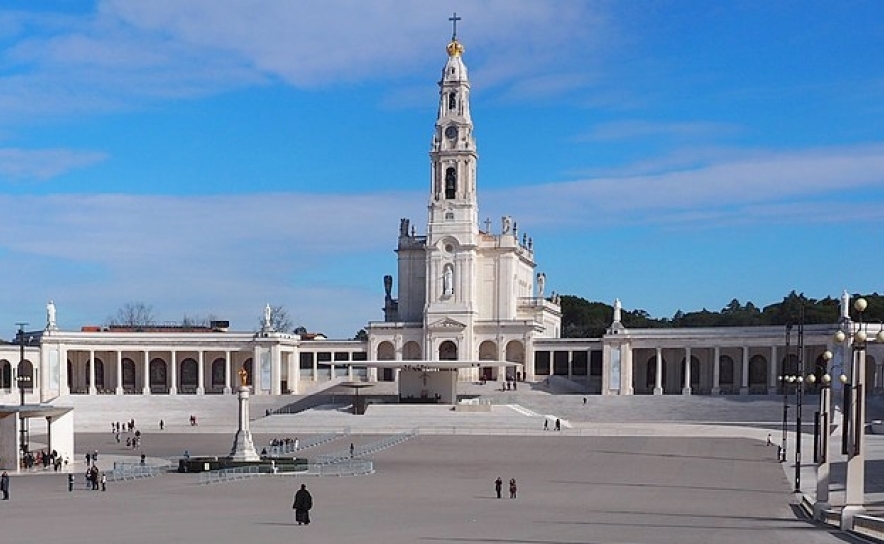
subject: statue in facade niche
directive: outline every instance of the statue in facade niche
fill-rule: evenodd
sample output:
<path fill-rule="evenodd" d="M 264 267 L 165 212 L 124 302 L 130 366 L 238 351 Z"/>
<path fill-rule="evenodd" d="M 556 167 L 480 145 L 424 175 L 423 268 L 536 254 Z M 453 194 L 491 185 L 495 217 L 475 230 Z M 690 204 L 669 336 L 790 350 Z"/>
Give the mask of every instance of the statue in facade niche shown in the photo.
<path fill-rule="evenodd" d="M 453 294 L 453 271 L 450 266 L 446 266 L 443 273 L 443 295 L 449 296 Z"/>

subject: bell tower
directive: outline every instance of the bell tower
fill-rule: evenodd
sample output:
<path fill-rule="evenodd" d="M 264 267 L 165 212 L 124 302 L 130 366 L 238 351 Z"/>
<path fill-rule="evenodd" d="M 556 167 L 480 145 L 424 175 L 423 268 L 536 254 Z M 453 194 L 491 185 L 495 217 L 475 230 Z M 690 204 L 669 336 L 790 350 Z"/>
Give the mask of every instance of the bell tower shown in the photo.
<path fill-rule="evenodd" d="M 430 154 L 431 172 L 426 250 L 427 258 L 425 324 L 429 326 L 445 319 L 452 319 L 465 325 L 471 325 L 476 309 L 477 248 L 479 235 L 476 169 L 478 159 L 470 110 L 470 85 L 467 69 L 463 61 L 464 48 L 457 38 L 456 27 L 459 16 L 451 17 L 454 24 L 453 35 L 446 48 L 448 56 L 439 83 L 439 101 Z"/>

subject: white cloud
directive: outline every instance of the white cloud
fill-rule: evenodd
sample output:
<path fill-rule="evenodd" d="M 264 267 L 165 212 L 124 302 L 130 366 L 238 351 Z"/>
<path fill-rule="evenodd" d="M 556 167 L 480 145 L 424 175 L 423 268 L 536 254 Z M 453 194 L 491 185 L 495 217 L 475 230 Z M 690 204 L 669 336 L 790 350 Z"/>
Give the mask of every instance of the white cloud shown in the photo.
<path fill-rule="evenodd" d="M 701 121 L 689 122 L 654 122 L 643 120 L 623 120 L 614 122 L 604 123 L 596 125 L 588 135 L 578 138 L 578 140 L 589 141 L 604 141 L 627 140 L 656 136 L 660 136 L 680 138 L 715 137 L 735 134 L 740 131 L 740 127 L 730 124 Z"/>
<path fill-rule="evenodd" d="M 45 180 L 75 169 L 92 165 L 105 160 L 108 157 L 104 153 L 88 151 L 81 151 L 66 149 L 53 149 L 31 150 L 15 148 L 0 148 L 0 182 L 4 181 L 4 178 L 15 180 L 27 180 L 32 179 Z"/>

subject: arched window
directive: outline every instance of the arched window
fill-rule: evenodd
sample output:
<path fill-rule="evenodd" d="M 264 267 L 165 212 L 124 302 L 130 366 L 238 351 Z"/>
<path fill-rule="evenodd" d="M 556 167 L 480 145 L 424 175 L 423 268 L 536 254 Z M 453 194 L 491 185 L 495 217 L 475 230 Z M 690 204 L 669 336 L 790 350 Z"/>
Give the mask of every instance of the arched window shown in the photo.
<path fill-rule="evenodd" d="M 767 381 L 767 361 L 762 355 L 754 355 L 749 362 L 749 386 L 764 386 Z"/>
<path fill-rule="evenodd" d="M 0 388 L 5 389 L 11 389 L 11 363 L 5 360 L 0 360 Z"/>
<path fill-rule="evenodd" d="M 453 167 L 449 167 L 446 169 L 445 180 L 445 199 L 452 199 L 456 198 L 457 184 L 457 180 L 456 169 Z"/>
<path fill-rule="evenodd" d="M 124 358 L 122 361 L 122 384 L 125 390 L 126 389 L 134 390 L 136 383 L 136 379 L 135 362 L 129 358 Z"/>
<path fill-rule="evenodd" d="M 413 341 L 409 341 L 404 344 L 403 349 L 403 360 L 415 361 L 421 359 L 421 347 L 417 342 Z"/>
<path fill-rule="evenodd" d="M 151 388 L 165 388 L 167 385 L 167 364 L 163 359 L 157 358 L 150 361 L 149 366 L 149 384 Z"/>
<path fill-rule="evenodd" d="M 448 96 L 448 106 L 449 110 L 452 110 L 456 108 L 457 102 L 456 94 L 455 92 L 451 92 Z"/>
<path fill-rule="evenodd" d="M 192 358 L 186 358 L 181 362 L 180 375 L 180 384 L 181 388 L 190 391 L 196 388 L 198 384 L 198 362 Z"/>
<path fill-rule="evenodd" d="M 216 358 L 212 364 L 212 369 L 211 373 L 212 377 L 212 387 L 224 387 L 226 382 L 225 377 L 225 367 L 226 361 L 222 358 Z"/>
<path fill-rule="evenodd" d="M 458 360 L 458 353 L 457 346 L 454 342 L 450 341 L 443 341 L 439 348 L 439 360 Z"/>

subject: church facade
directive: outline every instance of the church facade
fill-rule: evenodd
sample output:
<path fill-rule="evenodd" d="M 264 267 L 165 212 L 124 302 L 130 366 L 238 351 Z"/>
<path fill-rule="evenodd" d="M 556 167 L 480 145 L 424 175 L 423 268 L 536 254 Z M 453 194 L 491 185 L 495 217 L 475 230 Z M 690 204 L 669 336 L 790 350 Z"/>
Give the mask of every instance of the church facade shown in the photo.
<path fill-rule="evenodd" d="M 461 43 L 454 37 L 447 48 L 431 142 L 427 224 L 423 234 L 407 219 L 401 219 L 396 247 L 397 275 L 384 277 L 384 319 L 367 323 L 367 341 L 309 339 L 272 329 L 270 315 L 259 332 L 231 332 L 221 327 L 85 327 L 76 332 L 57 329 L 54 304 L 47 307 L 47 325 L 40 331 L 20 331 L 14 342 L 0 345 L 0 404 L 16 404 L 23 390 L 26 403 L 45 402 L 68 395 L 189 395 L 234 394 L 242 374 L 255 395 L 301 393 L 334 380 L 397 380 L 399 369 L 417 361 L 430 368 L 433 362 L 471 361 L 456 372 L 459 380 L 548 382 L 557 388 L 601 395 L 666 394 L 779 394 L 785 374 L 845 372 L 849 341 L 837 342 L 836 331 L 854 332 L 860 325 L 850 320 L 847 300 L 842 300 L 842 320 L 829 326 L 808 326 L 799 331 L 775 327 L 687 329 L 626 329 L 620 321 L 620 303 L 616 300 L 613 323 L 601 339 L 561 339 L 561 309 L 556 296 L 546 295 L 546 275 L 537 271 L 533 240 L 520 233 L 515 219 L 505 216 L 498 225 L 479 224 L 477 168 L 479 157 L 470 110 L 470 83 Z M 864 353 L 866 382 L 874 392 L 884 388 L 884 346 L 870 342 Z M 826 350 L 836 353 L 831 362 L 823 357 Z"/>

